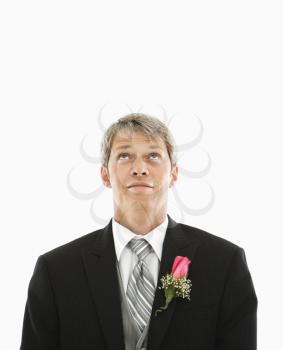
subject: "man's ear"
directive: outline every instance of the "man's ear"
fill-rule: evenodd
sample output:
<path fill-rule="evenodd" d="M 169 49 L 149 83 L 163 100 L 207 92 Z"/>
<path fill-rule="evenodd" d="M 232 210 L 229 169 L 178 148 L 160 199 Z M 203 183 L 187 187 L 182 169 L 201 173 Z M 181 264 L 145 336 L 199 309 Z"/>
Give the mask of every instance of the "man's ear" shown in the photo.
<path fill-rule="evenodd" d="M 169 187 L 170 189 L 173 186 L 175 181 L 177 181 L 178 175 L 178 166 L 176 165 L 172 168 L 171 173 L 171 179 Z"/>
<path fill-rule="evenodd" d="M 108 169 L 106 166 L 102 165 L 101 168 L 101 176 L 103 184 L 107 187 L 112 188 L 112 186 L 110 180 Z"/>

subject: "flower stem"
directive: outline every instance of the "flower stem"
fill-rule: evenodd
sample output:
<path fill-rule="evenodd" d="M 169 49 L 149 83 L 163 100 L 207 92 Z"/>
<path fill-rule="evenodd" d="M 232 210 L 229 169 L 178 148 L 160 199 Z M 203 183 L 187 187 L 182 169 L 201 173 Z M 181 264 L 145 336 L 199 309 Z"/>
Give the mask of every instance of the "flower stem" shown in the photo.
<path fill-rule="evenodd" d="M 175 288 L 170 286 L 170 287 L 165 290 L 166 301 L 164 306 L 161 307 L 155 311 L 155 316 L 157 316 L 157 313 L 162 311 L 163 310 L 167 309 L 168 306 L 171 301 L 175 295 Z"/>

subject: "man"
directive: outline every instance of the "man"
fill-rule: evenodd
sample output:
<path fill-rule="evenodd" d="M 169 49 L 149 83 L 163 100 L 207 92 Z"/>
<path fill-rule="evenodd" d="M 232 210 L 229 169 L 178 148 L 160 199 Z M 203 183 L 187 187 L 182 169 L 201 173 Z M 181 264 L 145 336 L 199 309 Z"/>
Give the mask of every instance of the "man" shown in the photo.
<path fill-rule="evenodd" d="M 90 233 L 39 256 L 29 286 L 23 325 L 21 350 L 123 350 L 145 349 L 152 350 L 182 349 L 199 350 L 256 350 L 257 298 L 243 249 L 233 243 L 197 228 L 176 222 L 167 213 L 167 202 L 168 190 L 177 180 L 178 172 L 173 139 L 167 127 L 156 118 L 138 113 L 134 113 L 121 118 L 107 129 L 102 144 L 102 156 L 101 177 L 104 184 L 113 191 L 114 216 L 105 227 Z M 173 262 L 176 257 L 184 257 L 190 264 L 186 278 L 191 281 L 190 299 L 174 297 L 166 309 L 156 313 L 165 303 L 164 289 L 159 288 L 162 277 L 171 272 Z"/>

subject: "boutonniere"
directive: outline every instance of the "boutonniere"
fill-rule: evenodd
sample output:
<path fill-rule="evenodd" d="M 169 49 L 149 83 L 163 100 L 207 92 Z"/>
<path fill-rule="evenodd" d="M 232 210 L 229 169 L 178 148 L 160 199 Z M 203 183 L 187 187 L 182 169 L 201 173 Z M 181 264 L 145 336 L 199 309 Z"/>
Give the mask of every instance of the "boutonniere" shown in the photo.
<path fill-rule="evenodd" d="M 176 256 L 175 260 L 174 260 L 171 273 L 166 275 L 161 278 L 161 287 L 158 289 L 164 289 L 164 292 L 166 300 L 165 305 L 161 307 L 155 311 L 155 316 L 161 311 L 166 309 L 173 298 L 179 297 L 190 300 L 190 293 L 192 284 L 191 280 L 186 278 L 189 270 L 189 264 L 192 262 L 187 257 L 181 256 Z"/>

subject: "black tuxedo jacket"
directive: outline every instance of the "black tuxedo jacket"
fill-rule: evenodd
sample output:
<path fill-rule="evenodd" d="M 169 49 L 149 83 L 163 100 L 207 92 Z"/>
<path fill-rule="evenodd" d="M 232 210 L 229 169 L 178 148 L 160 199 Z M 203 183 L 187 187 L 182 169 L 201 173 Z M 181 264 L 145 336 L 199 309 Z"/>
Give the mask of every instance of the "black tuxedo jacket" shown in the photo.
<path fill-rule="evenodd" d="M 157 288 L 153 305 L 148 337 L 148 350 L 255 350 L 257 337 L 257 298 L 243 249 L 229 241 L 197 228 L 176 222 L 168 215 L 169 222 L 164 241 L 158 281 L 160 286 L 160 277 L 170 272 L 175 256 L 186 256 L 191 260 L 188 276 L 192 282 L 191 300 L 176 298 L 171 301 L 168 308 L 155 316 L 154 311 L 165 303 L 163 290 Z M 24 315 L 21 344 L 20 350 L 124 350 L 123 329 L 118 279 L 116 268 L 116 259 L 111 220 L 105 227 L 88 234 L 39 256 L 33 274 L 29 283 L 27 300 Z"/>

